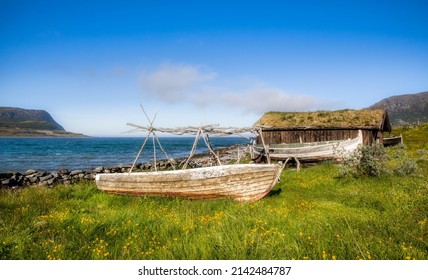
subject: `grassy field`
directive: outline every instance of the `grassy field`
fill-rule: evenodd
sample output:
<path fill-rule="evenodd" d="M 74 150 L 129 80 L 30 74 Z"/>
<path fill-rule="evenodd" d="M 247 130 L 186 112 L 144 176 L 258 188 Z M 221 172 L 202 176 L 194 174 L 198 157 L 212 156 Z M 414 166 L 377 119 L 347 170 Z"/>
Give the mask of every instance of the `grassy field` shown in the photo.
<path fill-rule="evenodd" d="M 299 173 L 291 167 L 283 171 L 280 182 L 268 197 L 254 203 L 239 203 L 229 200 L 194 201 L 185 199 L 115 196 L 100 192 L 92 182 L 52 188 L 32 187 L 16 192 L 1 190 L 0 195 L 0 259 L 243 259 L 339 259 L 380 259 L 384 260 L 407 259 L 428 259 L 428 184 L 428 153 L 426 141 L 428 137 L 428 125 L 399 131 L 404 137 L 406 149 L 394 148 L 389 151 L 391 170 L 399 165 L 403 157 L 418 164 L 418 170 L 410 175 L 403 176 L 396 172 L 385 173 L 377 177 L 361 176 L 338 177 L 341 166 L 326 163 L 301 169 Z"/>

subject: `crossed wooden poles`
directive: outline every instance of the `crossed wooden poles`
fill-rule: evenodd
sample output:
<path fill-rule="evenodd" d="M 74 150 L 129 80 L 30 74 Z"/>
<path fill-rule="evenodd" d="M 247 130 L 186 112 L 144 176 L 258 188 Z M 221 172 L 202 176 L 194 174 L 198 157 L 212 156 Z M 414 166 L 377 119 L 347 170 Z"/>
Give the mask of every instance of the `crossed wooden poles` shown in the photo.
<path fill-rule="evenodd" d="M 143 130 L 148 132 L 147 136 L 144 141 L 130 169 L 128 174 L 131 173 L 147 142 L 151 137 L 153 142 L 154 168 L 157 172 L 156 153 L 156 141 L 160 148 L 165 155 L 168 161 L 172 163 L 172 167 L 175 169 L 175 163 L 174 159 L 170 158 L 162 146 L 156 133 L 156 131 L 178 135 L 189 134 L 196 134 L 195 139 L 190 153 L 183 165 L 182 169 L 186 169 L 191 159 L 196 154 L 197 145 L 201 137 L 203 138 L 205 144 L 211 153 L 215 158 L 218 164 L 222 166 L 219 156 L 214 151 L 208 134 L 225 135 L 239 135 L 248 139 L 243 133 L 250 132 L 254 132 L 254 128 L 236 128 L 234 127 L 224 128 L 217 125 L 207 125 L 196 127 L 188 126 L 190 127 L 172 128 L 166 128 L 154 127 L 153 124 L 157 115 L 157 111 L 151 120 L 141 104 L 141 107 L 149 123 L 149 126 L 142 126 L 131 123 L 126 124 L 135 128 L 130 131 Z"/>

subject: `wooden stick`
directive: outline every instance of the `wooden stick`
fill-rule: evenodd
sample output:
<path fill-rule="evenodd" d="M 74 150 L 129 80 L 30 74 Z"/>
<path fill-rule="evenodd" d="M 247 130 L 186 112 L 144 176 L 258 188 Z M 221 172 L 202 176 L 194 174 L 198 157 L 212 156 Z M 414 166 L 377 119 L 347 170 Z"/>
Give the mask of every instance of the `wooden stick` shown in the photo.
<path fill-rule="evenodd" d="M 149 132 L 146 138 L 137 155 L 128 173 L 128 175 L 131 174 L 132 171 L 142 151 L 145 146 L 147 141 L 149 138 L 151 132 Z"/>
<path fill-rule="evenodd" d="M 198 131 L 197 135 L 195 136 L 194 145 L 193 143 L 192 149 L 189 155 L 189 156 L 184 164 L 182 169 L 186 169 L 189 162 L 191 158 L 195 153 L 197 145 L 199 140 L 200 134 L 202 131 L 201 127 Z"/>
<path fill-rule="evenodd" d="M 150 137 L 150 135 L 154 132 L 153 128 L 153 124 L 156 118 L 157 114 L 157 111 L 151 121 L 141 104 L 140 105 L 150 124 L 149 128 L 147 129 L 148 133 L 146 138 L 137 155 L 128 173 L 129 174 L 131 174 L 132 171 L 142 151 L 145 146 L 147 141 Z"/>
<path fill-rule="evenodd" d="M 259 133 L 262 143 L 262 144 L 264 148 L 267 160 L 267 163 L 270 164 L 271 164 L 271 160 L 269 152 L 269 150 L 266 145 L 264 141 L 263 134 L 262 135 L 262 130 L 260 127 L 260 135 Z"/>
<path fill-rule="evenodd" d="M 190 126 L 186 127 L 170 128 L 156 127 L 152 127 L 153 130 L 165 133 L 175 134 L 177 135 L 190 134 L 197 135 L 200 128 L 206 133 L 213 135 L 238 135 L 243 137 L 248 138 L 241 134 L 248 132 L 254 133 L 255 128 L 247 128 L 225 127 L 220 127 L 217 125 L 203 125 L 205 126 L 196 127 Z M 134 127 L 138 130 L 149 130 L 151 127 L 143 126 L 131 123 L 127 123 L 127 125 Z"/>
<path fill-rule="evenodd" d="M 205 134 L 203 137 L 205 143 L 211 153 L 213 154 L 217 161 L 220 166 L 222 165 L 220 160 L 216 153 L 213 150 L 210 142 L 208 136 L 208 134 Z"/>
<path fill-rule="evenodd" d="M 175 163 L 174 159 L 170 158 L 166 152 L 161 144 L 160 140 L 159 139 L 156 134 L 156 139 L 161 150 L 162 150 L 166 157 L 168 161 L 172 164 L 172 167 L 175 171 Z"/>
<path fill-rule="evenodd" d="M 153 150 L 154 160 L 153 158 L 154 168 L 156 172 L 157 170 L 156 154 L 156 152 L 155 137 L 153 136 L 152 135 Z"/>

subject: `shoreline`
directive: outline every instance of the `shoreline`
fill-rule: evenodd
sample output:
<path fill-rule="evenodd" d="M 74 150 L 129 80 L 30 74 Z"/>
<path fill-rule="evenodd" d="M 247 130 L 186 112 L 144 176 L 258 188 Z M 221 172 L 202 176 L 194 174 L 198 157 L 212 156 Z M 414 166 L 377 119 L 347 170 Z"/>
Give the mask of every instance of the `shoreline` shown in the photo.
<path fill-rule="evenodd" d="M 14 128 L 0 127 L 0 138 L 82 138 L 91 137 L 83 134 L 59 130 L 54 130 L 34 129 Z"/>
<path fill-rule="evenodd" d="M 128 164 L 124 165 L 122 164 L 115 166 L 101 166 L 91 169 L 82 169 L 70 170 L 61 168 L 51 172 L 47 171 L 30 169 L 23 173 L 17 172 L 6 172 L 0 173 L 0 189 L 9 189 L 14 190 L 31 186 L 40 186 L 53 187 L 57 185 L 69 185 L 83 181 L 94 181 L 97 174 L 104 173 L 128 173 L 132 165 Z M 246 145 L 239 144 L 214 150 L 222 164 L 228 164 L 238 159 L 238 153 L 241 158 L 249 153 Z M 187 168 L 196 168 L 217 165 L 217 161 L 211 153 L 194 154 L 189 163 Z M 143 172 L 154 171 L 153 161 L 149 162 L 137 163 L 132 172 Z M 172 163 L 166 159 L 156 161 L 156 167 L 158 171 L 163 171 L 172 169 Z M 181 165 L 185 162 L 187 158 L 177 158 L 174 165 L 179 169 Z"/>

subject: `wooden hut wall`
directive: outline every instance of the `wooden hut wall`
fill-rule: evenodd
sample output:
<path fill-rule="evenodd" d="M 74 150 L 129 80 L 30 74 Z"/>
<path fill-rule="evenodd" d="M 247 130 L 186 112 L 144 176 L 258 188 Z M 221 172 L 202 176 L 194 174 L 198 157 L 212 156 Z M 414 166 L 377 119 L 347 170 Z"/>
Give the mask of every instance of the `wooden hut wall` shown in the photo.
<path fill-rule="evenodd" d="M 352 129 L 308 129 L 304 130 L 263 130 L 263 137 L 266 144 L 296 143 L 305 142 L 313 142 L 351 139 L 358 136 L 358 130 Z M 373 144 L 376 140 L 378 136 L 378 130 L 362 130 L 363 136 L 363 142 L 365 145 L 369 145 Z M 262 143 L 258 136 L 257 143 Z"/>

